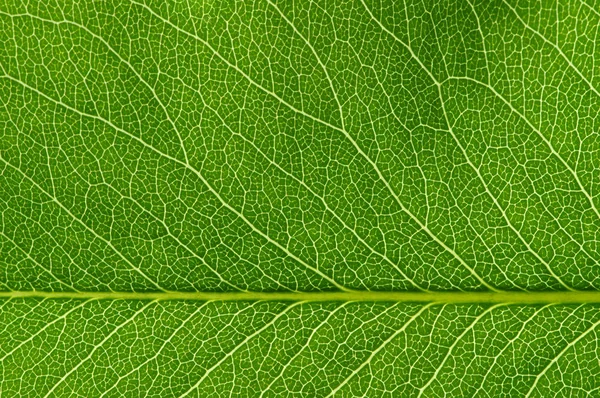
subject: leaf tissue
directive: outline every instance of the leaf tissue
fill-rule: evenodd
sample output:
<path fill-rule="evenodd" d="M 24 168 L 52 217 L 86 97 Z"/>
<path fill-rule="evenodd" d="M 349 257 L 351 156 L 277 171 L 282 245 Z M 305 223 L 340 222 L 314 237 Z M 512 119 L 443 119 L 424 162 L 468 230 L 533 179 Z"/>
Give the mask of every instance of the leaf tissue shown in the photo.
<path fill-rule="evenodd" d="M 101 0 L 3 0 L 0 5 L 0 396 L 15 397 L 600 397 L 600 4 L 595 0 L 458 0 L 454 1 L 328 0 L 321 1 Z"/>

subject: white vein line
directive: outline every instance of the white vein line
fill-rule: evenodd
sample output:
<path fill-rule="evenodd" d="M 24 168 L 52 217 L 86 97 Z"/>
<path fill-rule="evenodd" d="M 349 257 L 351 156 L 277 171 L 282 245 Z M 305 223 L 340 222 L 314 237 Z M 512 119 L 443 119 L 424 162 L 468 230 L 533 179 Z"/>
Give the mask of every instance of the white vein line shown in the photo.
<path fill-rule="evenodd" d="M 546 268 L 557 281 L 564 287 L 569 290 L 575 290 L 564 283 L 561 278 L 557 276 L 551 268 L 548 262 L 543 259 L 538 253 L 531 248 L 530 243 L 525 240 L 520 233 L 512 224 L 509 220 L 505 210 L 501 206 L 495 197 L 491 193 L 488 188 L 483 177 L 476 166 L 470 161 L 466 150 L 462 145 L 454 133 L 451 125 L 448 119 L 443 100 L 442 91 L 439 87 L 439 94 L 449 131 L 454 139 L 460 150 L 463 152 L 464 156 L 468 163 L 476 173 L 486 191 L 497 207 L 506 221 L 509 227 L 523 243 L 527 248 L 539 261 L 543 263 Z M 564 227 L 552 212 L 551 212 L 543 201 L 541 195 L 535 191 L 536 195 L 538 196 L 543 207 L 556 223 L 559 229 L 563 231 L 573 242 L 579 246 L 582 252 L 589 258 L 598 264 L 598 261 L 588 252 L 583 243 L 578 241 L 566 231 Z M 488 89 L 488 85 L 481 82 L 478 84 L 484 84 Z"/>
<path fill-rule="evenodd" d="M 111 185 L 106 183 L 102 183 L 124 199 L 127 199 L 137 204 L 140 209 L 161 224 L 165 229 L 169 235 L 189 253 L 194 257 L 198 259 L 212 271 L 204 257 L 201 256 L 191 249 L 189 245 L 179 239 L 176 235 L 172 233 L 169 226 L 163 220 L 147 209 L 133 197 L 124 195 Z M 275 279 L 261 268 L 259 264 L 252 263 L 242 256 L 222 240 L 221 244 L 229 250 L 231 254 L 237 257 L 239 261 L 250 265 L 259 271 L 263 277 L 270 280 L 284 290 L 292 291 L 296 291 L 284 285 L 279 281 Z M 224 278 L 220 278 L 221 281 L 236 290 L 243 292 L 248 292 L 248 290 L 230 282 Z"/>
<path fill-rule="evenodd" d="M 38 266 L 45 272 L 51 276 L 52 278 L 60 284 L 69 288 L 69 289 L 77 292 L 78 290 L 74 286 L 67 283 L 62 280 L 55 275 L 51 270 L 47 268 L 41 263 L 32 257 L 30 253 L 26 251 L 22 248 L 11 238 L 2 231 L 0 231 L 0 235 L 10 242 L 20 251 L 31 261 Z"/>
<path fill-rule="evenodd" d="M 303 346 L 284 364 L 283 364 L 280 372 L 269 384 L 260 394 L 259 398 L 262 398 L 267 391 L 274 385 L 276 381 L 280 379 L 283 375 L 288 366 L 309 346 L 313 338 L 317 333 L 320 328 L 328 324 L 329 320 L 340 310 L 352 302 L 344 302 L 333 310 L 330 313 L 319 325 L 314 328 Z"/>
<path fill-rule="evenodd" d="M 289 172 L 279 164 L 270 158 L 251 140 L 238 131 L 233 130 L 221 115 L 211 106 L 206 102 L 199 90 L 186 84 L 184 81 L 179 81 L 182 85 L 198 94 L 204 107 L 209 110 L 220 120 L 222 124 L 232 135 L 240 138 L 250 145 L 261 156 L 270 164 L 295 181 L 303 187 L 323 204 L 324 208 L 350 232 L 355 236 L 357 240 L 373 253 L 381 258 L 393 267 L 412 285 L 417 289 L 424 292 L 430 291 L 425 289 L 418 284 L 411 278 L 406 275 L 399 266 L 395 263 L 384 253 L 377 250 L 366 241 L 339 216 L 329 205 L 323 196 L 320 195 L 302 180 L 297 177 L 293 174 Z M 280 283 L 271 278 L 275 282 L 280 285 Z M 286 286 L 281 286 L 289 290 Z M 266 277 L 270 278 L 269 276 L 265 274 Z"/>
<path fill-rule="evenodd" d="M 55 244 L 57 248 L 63 251 L 69 260 L 71 264 L 77 267 L 88 277 L 92 279 L 99 284 L 105 284 L 96 276 L 90 274 L 86 267 L 82 267 L 77 264 L 69 253 L 63 248 L 59 244 L 54 236 L 38 221 L 32 219 L 18 210 L 13 210 L 25 218 L 33 222 L 39 226 Z M 2 104 L 7 111 L 9 120 L 13 125 L 21 134 L 26 135 L 19 126 L 12 118 L 12 117 L 8 111 L 8 106 L 4 103 Z M 53 195 L 55 195 L 56 191 L 54 187 L 54 181 L 52 181 Z M 70 285 L 68 286 L 75 291 L 78 291 L 74 286 Z M 36 262 L 42 269 L 46 269 L 42 265 L 43 264 Z M 59 148 L 59 152 L 63 150 Z M 70 160 L 67 156 L 67 158 L 70 163 Z M 108 289 L 112 289 L 109 286 Z"/>
<path fill-rule="evenodd" d="M 489 64 L 487 53 L 487 49 L 486 47 L 484 34 L 481 25 L 479 17 L 471 0 L 466 0 L 469 5 L 475 17 L 477 24 L 477 29 L 481 37 L 482 45 L 483 49 L 483 53 L 485 61 L 485 67 L 486 69 L 488 82 L 491 83 L 491 80 Z"/>
<path fill-rule="evenodd" d="M 373 253 L 381 258 L 389 264 L 400 273 L 400 275 L 408 281 L 412 286 L 421 291 L 426 292 L 428 291 L 415 282 L 412 278 L 408 277 L 397 264 L 392 261 L 386 254 L 377 250 L 367 242 L 336 213 L 331 208 L 323 196 L 318 194 L 303 181 L 287 171 L 281 166 L 266 156 L 261 149 L 256 146 L 256 144 L 238 132 L 233 131 L 225 122 L 220 115 L 216 115 L 222 122 L 226 129 L 234 135 L 238 136 L 254 148 L 265 160 L 302 186 L 309 192 L 318 199 L 319 199 L 327 211 L 349 231 L 354 235 L 356 239 Z M 216 113 L 213 109 L 206 105 L 208 109 L 212 110 Z"/>
<path fill-rule="evenodd" d="M 124 134 L 139 143 L 146 148 L 165 158 L 177 163 L 189 170 L 199 178 L 207 188 L 221 203 L 226 208 L 235 214 L 247 224 L 252 230 L 277 247 L 299 263 L 320 276 L 327 281 L 340 290 L 345 291 L 352 291 L 343 286 L 317 268 L 310 265 L 300 258 L 292 253 L 286 248 L 278 242 L 274 240 L 256 227 L 242 214 L 226 202 L 222 198 L 202 175 L 199 171 L 190 165 L 159 150 L 138 137 L 119 127 L 100 116 L 86 113 L 78 110 L 68 105 L 49 96 L 35 88 L 7 74 L 0 63 L 0 68 L 4 72 L 4 76 L 0 76 L 15 82 L 32 91 L 52 102 L 60 105 L 82 116 L 88 117 L 102 122 L 108 125 L 118 132 Z M 211 268 L 211 270 L 225 282 L 221 275 Z"/>
<path fill-rule="evenodd" d="M 544 140 L 551 150 L 551 151 L 571 173 L 582 191 L 587 198 L 593 210 L 600 219 L 600 212 L 595 205 L 592 197 L 584 187 L 574 169 L 571 168 L 568 164 L 553 147 L 549 140 L 544 136 L 542 134 L 540 130 L 533 126 L 533 124 L 523 115 L 519 112 L 492 87 L 479 82 L 481 84 L 488 87 L 500 98 L 518 115 Z M 513 7 L 504 0 L 502 0 L 505 4 L 515 15 L 524 26 L 542 39 L 546 43 L 558 51 L 563 58 L 569 65 L 582 79 L 589 87 L 593 92 L 600 96 L 600 94 L 587 78 L 584 77 L 579 70 L 562 51 L 559 47 L 545 38 L 545 37 L 535 30 L 527 25 Z"/>
<path fill-rule="evenodd" d="M 507 225 L 525 246 L 529 252 L 533 254 L 536 259 L 542 263 L 554 279 L 558 281 L 564 288 L 570 291 L 574 291 L 574 289 L 565 283 L 554 271 L 548 262 L 538 254 L 524 238 L 519 231 L 512 224 L 507 215 L 505 210 L 498 201 L 492 194 L 478 168 L 471 161 L 466 150 L 463 146 L 454 132 L 447 113 L 442 92 L 441 85 L 437 84 L 437 88 L 442 110 L 449 132 L 469 165 L 476 174 L 487 194 L 492 200 L 494 204 L 499 210 Z"/>
<path fill-rule="evenodd" d="M 104 242 L 109 247 L 136 272 L 149 282 L 156 288 L 163 292 L 166 291 L 162 287 L 128 259 L 119 251 L 116 248 L 110 241 L 103 237 L 77 217 L 65 206 L 56 198 L 54 197 L 44 189 L 36 182 L 19 168 L 13 165 L 0 156 L 0 161 L 21 174 L 26 179 L 48 197 L 57 205 L 70 216 L 98 239 Z"/>
<path fill-rule="evenodd" d="M 302 186 L 320 201 L 328 212 L 335 218 L 350 232 L 355 236 L 357 240 L 372 252 L 384 260 L 400 273 L 401 276 L 409 282 L 412 286 L 421 291 L 428 291 L 415 282 L 412 278 L 408 277 L 405 272 L 384 253 L 378 251 L 368 243 L 335 212 L 331 208 L 323 196 L 320 195 L 316 192 L 303 181 L 295 176 L 294 174 L 290 173 L 277 163 L 269 158 L 254 142 L 246 137 L 242 134 L 232 129 L 215 109 L 205 102 L 203 97 L 199 91 L 189 86 L 182 82 L 185 86 L 199 94 L 205 107 L 214 113 L 224 126 L 231 134 L 239 137 L 254 148 L 263 158 L 287 176 L 295 181 Z"/>
<path fill-rule="evenodd" d="M 318 123 L 338 131 L 343 132 L 343 130 L 339 127 L 329 123 L 295 107 L 276 94 L 276 93 L 258 84 L 246 73 L 234 64 L 227 60 L 206 41 L 200 37 L 183 29 L 164 18 L 148 6 L 135 0 L 130 0 L 131 3 L 139 6 L 164 23 L 170 26 L 177 31 L 200 42 L 212 52 L 212 53 L 229 67 L 234 70 L 247 80 L 250 84 L 271 96 L 293 111 L 302 115 Z"/>
<path fill-rule="evenodd" d="M 472 78 L 464 76 L 465 77 L 450 77 L 445 81 L 456 80 L 461 80 L 470 81 L 488 89 L 497 97 L 505 103 L 510 109 L 513 112 L 523 120 L 543 141 L 547 145 L 551 152 L 564 166 L 571 174 L 577 183 L 580 189 L 590 203 L 592 209 L 600 219 L 600 213 L 596 207 L 591 196 L 584 187 L 574 169 L 571 168 L 568 164 L 554 148 L 550 141 L 544 136 L 540 130 L 536 127 L 520 112 L 492 86 Z"/>
<path fill-rule="evenodd" d="M 535 388 L 537 384 L 547 371 L 572 347 L 584 338 L 596 328 L 600 323 L 600 319 L 598 321 L 572 341 L 559 352 L 547 365 L 536 377 L 530 388 L 524 397 L 527 398 L 531 395 Z"/>
<path fill-rule="evenodd" d="M 281 318 L 286 314 L 292 309 L 296 307 L 306 303 L 307 302 L 297 302 L 290 305 L 281 312 L 267 323 L 259 329 L 249 335 L 242 341 L 226 354 L 217 362 L 212 366 L 206 370 L 204 374 L 198 381 L 179 397 L 180 398 L 186 397 L 200 385 L 210 374 L 214 370 L 218 367 L 234 354 L 239 349 L 247 343 L 253 338 L 275 324 L 275 322 Z"/>
<path fill-rule="evenodd" d="M 456 346 L 469 331 L 486 315 L 491 312 L 495 309 L 508 304 L 502 303 L 490 307 L 479 315 L 473 321 L 455 340 L 449 348 L 441 363 L 440 363 L 431 377 L 419 390 L 418 397 L 422 397 L 423 393 L 436 378 L 446 362 L 450 356 L 453 350 Z"/>
<path fill-rule="evenodd" d="M 103 43 L 107 48 L 137 76 L 139 80 L 149 88 L 163 110 L 169 122 L 175 130 L 179 138 L 181 146 L 183 150 L 186 163 L 189 163 L 186 151 L 180 133 L 171 118 L 166 108 L 159 98 L 155 91 L 143 78 L 132 65 L 111 47 L 102 37 L 97 35 L 84 26 L 72 21 L 65 19 L 61 21 L 57 21 L 40 17 L 29 13 L 21 14 L 6 14 L 0 10 L 0 15 L 7 15 L 13 17 L 27 17 L 51 24 L 58 25 L 64 24 L 74 26 L 86 32 Z M 167 229 L 169 235 L 173 238 L 187 251 L 193 256 L 197 258 L 215 273 L 208 265 L 205 259 L 192 250 L 185 244 L 180 241 L 170 230 L 166 224 L 152 213 L 148 211 L 135 200 L 131 198 L 140 208 L 159 222 Z M 225 280 L 221 277 L 221 281 L 236 290 L 245 291 L 245 290 Z M 106 185 L 121 194 L 109 184 Z M 76 168 L 73 168 L 78 175 Z M 266 277 L 271 278 L 263 273 Z"/>
<path fill-rule="evenodd" d="M 345 121 L 342 106 L 336 91 L 334 87 L 333 82 L 329 74 L 327 69 L 313 46 L 300 32 L 296 27 L 278 7 L 271 0 L 267 0 L 267 3 L 273 7 L 278 13 L 281 17 L 294 31 L 310 49 L 314 56 L 324 73 L 329 85 L 330 89 L 337 104 L 340 117 L 341 129 L 346 131 L 345 125 Z"/>
<path fill-rule="evenodd" d="M 513 6 L 509 4 L 506 0 L 502 0 L 505 5 L 513 12 L 516 17 L 523 25 L 526 29 L 532 32 L 541 39 L 547 44 L 554 48 L 560 55 L 568 64 L 571 68 L 588 86 L 596 95 L 600 96 L 600 93 L 592 84 L 573 63 L 566 55 L 559 46 L 549 40 L 536 30 L 529 26 L 521 17 Z"/>
<path fill-rule="evenodd" d="M 103 397 L 116 387 L 120 382 L 122 380 L 143 367 L 148 363 L 152 361 L 158 357 L 164 348 L 183 327 L 207 305 L 213 303 L 212 301 L 208 301 L 200 306 L 181 322 L 179 326 L 173 330 L 173 332 L 167 337 L 163 343 L 157 350 L 155 354 L 125 374 L 123 375 L 119 375 L 117 380 L 113 383 L 111 387 L 104 391 L 100 396 L 100 398 Z"/>
<path fill-rule="evenodd" d="M 599 96 L 600 94 L 592 84 L 571 61 L 563 52 L 560 47 L 547 39 L 540 33 L 536 30 L 530 27 L 521 17 L 513 7 L 504 0 L 503 0 L 504 4 L 512 11 L 525 28 L 531 31 L 545 42 L 556 50 L 585 83 L 587 83 L 591 90 Z M 572 171 L 577 182 L 584 193 L 588 198 L 596 215 L 600 218 L 600 213 L 596 207 L 590 194 L 583 187 L 577 175 Z M 567 168 L 571 171 L 571 169 L 558 153 L 555 154 Z M 582 0 L 579 1 L 587 6 L 598 15 L 598 12 Z M 529 122 L 523 115 L 523 119 L 529 124 Z M 556 152 L 551 146 L 549 148 L 554 152 Z M 518 111 L 517 114 L 521 115 Z"/>
<path fill-rule="evenodd" d="M 60 385 L 73 373 L 93 356 L 97 349 L 101 347 L 105 343 L 115 334 L 124 327 L 136 318 L 140 314 L 146 309 L 158 301 L 154 300 L 148 303 L 141 308 L 126 320 L 117 326 L 96 345 L 92 349 L 85 358 L 84 358 L 66 373 L 58 382 L 54 384 L 44 396 L 46 398 L 50 396 L 56 388 Z"/>
<path fill-rule="evenodd" d="M 418 154 L 415 150 L 412 140 L 409 140 L 415 154 L 415 156 L 417 167 L 423 179 L 425 188 L 425 196 L 427 211 L 427 213 L 424 224 L 428 225 L 429 201 L 427 194 L 427 179 L 421 167 Z M 390 97 L 387 92 L 383 84 L 379 81 L 379 77 L 377 77 L 378 85 L 386 95 L 387 100 L 391 113 L 396 121 L 410 134 L 414 132 L 405 125 L 396 113 L 390 101 Z M 507 281 L 516 289 L 526 291 L 523 287 L 519 286 L 511 279 L 506 276 L 505 268 L 504 270 L 494 261 L 494 265 L 502 275 L 504 275 Z M 469 223 L 470 226 L 476 235 L 481 241 L 486 248 L 487 252 L 493 257 L 492 252 L 488 244 L 481 234 Z M 447 131 L 442 129 L 438 129 L 422 124 L 420 127 L 429 129 L 434 131 L 438 131 L 446 133 Z M 463 216 L 468 219 L 468 217 L 464 212 L 461 206 L 456 206 Z"/>
<path fill-rule="evenodd" d="M 16 320 L 23 319 L 28 319 L 30 314 L 34 314 L 36 309 L 45 303 L 46 299 L 40 299 L 36 305 L 30 306 L 28 311 L 23 313 L 18 316 L 16 316 L 12 322 L 4 323 L 2 325 L 2 332 L 6 332 L 9 327 L 14 324 Z M 13 297 L 7 297 L 9 298 L 0 299 L 0 312 L 5 311 L 5 307 L 10 304 L 10 305 L 14 304 L 17 305 L 14 301 L 20 301 L 21 303 L 25 303 L 25 300 L 19 300 Z M 6 310 L 11 312 L 11 309 Z M 14 309 L 14 305 L 12 306 Z"/>
<path fill-rule="evenodd" d="M 70 264 L 76 267 L 85 274 L 86 278 L 92 278 L 97 285 L 97 286 L 105 284 L 97 276 L 90 274 L 86 267 L 82 267 L 74 261 L 73 257 L 62 247 L 60 245 L 54 236 L 49 232 L 47 228 L 38 221 L 33 219 L 21 211 L 17 209 L 13 209 L 14 212 L 22 217 L 26 218 L 27 220 L 32 222 L 40 228 L 51 241 L 55 244 L 55 248 L 61 250 L 64 255 L 68 258 Z M 109 291 L 113 291 L 109 286 L 105 286 Z M 80 290 L 74 290 L 78 292 Z M 34 286 L 30 284 L 32 287 Z M 98 258 L 98 256 L 95 257 Z"/>
<path fill-rule="evenodd" d="M 528 324 L 540 313 L 544 310 L 556 304 L 548 304 L 536 310 L 527 320 L 526 319 L 523 323 L 517 334 L 511 339 L 505 343 L 504 348 L 495 355 L 492 363 L 489 367 L 480 384 L 478 388 L 472 395 L 473 397 L 477 396 L 478 392 L 483 389 L 488 376 L 490 375 L 491 371 L 496 364 L 498 360 L 505 351 L 516 341 L 520 339 L 521 335 L 525 329 Z"/>
<path fill-rule="evenodd" d="M 319 56 L 314 47 L 300 32 L 296 27 L 278 7 L 270 0 L 266 0 L 278 13 L 281 17 L 293 30 L 309 48 L 323 71 L 339 110 L 341 126 L 341 130 L 345 132 L 348 137 L 350 137 L 345 127 L 345 120 L 342 106 L 336 91 L 334 87 L 333 82 L 325 65 Z M 378 252 L 369 245 L 352 229 L 347 227 L 354 234 L 356 238 L 373 252 L 381 257 L 400 273 L 402 277 L 408 281 L 417 289 L 423 291 L 428 291 L 424 289 L 410 278 L 402 270 L 399 265 L 393 262 L 384 254 Z M 329 207 L 323 198 L 321 198 L 302 182 L 301 182 L 311 193 L 320 199 L 330 213 L 346 226 L 346 225 Z M 354 147 L 358 147 L 357 143 Z M 296 179 L 293 175 L 292 178 Z"/>
<path fill-rule="evenodd" d="M 104 181 L 98 184 L 92 184 L 88 181 L 78 172 L 77 168 L 71 162 L 68 156 L 65 154 L 67 161 L 71 165 L 73 172 L 79 176 L 84 181 L 91 186 L 98 185 L 104 185 L 118 195 L 123 199 L 129 200 L 134 203 L 146 214 L 147 214 L 163 226 L 167 232 L 167 234 L 189 253 L 198 260 L 212 272 L 216 274 L 208 264 L 205 259 L 194 251 L 185 243 L 179 239 L 176 235 L 172 233 L 170 228 L 165 221 L 157 216 L 152 212 L 147 209 L 133 197 L 125 195 L 110 184 Z M 221 243 L 230 250 L 242 261 L 249 263 L 260 271 L 264 277 L 269 279 L 281 287 L 287 290 L 291 290 L 277 281 L 267 274 L 259 267 L 255 264 L 249 262 L 242 258 L 223 242 Z M 247 292 L 248 290 L 240 287 L 222 278 L 218 278 L 224 283 L 238 291 Z M 195 284 L 193 282 L 184 277 L 184 279 L 191 285 Z M 96 157 L 93 153 L 92 156 Z"/>
<path fill-rule="evenodd" d="M 600 17 L 600 12 L 599 12 L 591 6 L 584 0 L 580 0 L 580 2 L 583 6 L 584 5 L 595 14 L 595 15 Z"/>
<path fill-rule="evenodd" d="M 4 309 L 4 307 L 12 302 L 16 298 L 10 297 L 8 299 L 0 300 L 2 303 L 0 306 L 0 310 Z M 41 304 L 37 304 L 36 306 L 32 307 L 28 313 L 27 314 L 31 313 L 33 309 L 34 309 Z M 3 325 L 5 331 L 7 325 Z M 41 300 L 41 302 L 45 300 Z"/>
<path fill-rule="evenodd" d="M 484 286 L 488 289 L 495 292 L 500 291 L 488 283 L 451 248 L 447 244 L 442 241 L 401 202 L 400 199 L 383 175 L 376 164 L 359 146 L 346 130 L 331 124 L 305 112 L 296 108 L 275 93 L 263 87 L 257 83 L 247 74 L 226 59 L 219 53 L 207 42 L 196 35 L 182 29 L 168 20 L 159 15 L 146 5 L 133 0 L 129 0 L 133 3 L 145 9 L 151 14 L 179 32 L 188 36 L 194 38 L 203 44 L 216 56 L 231 68 L 242 75 L 250 84 L 270 95 L 295 112 L 337 131 L 341 132 L 351 143 L 363 158 L 368 162 L 394 198 L 397 203 L 406 215 L 407 215 L 425 232 L 437 243 L 447 251 Z"/>
<path fill-rule="evenodd" d="M 391 31 L 380 22 L 374 15 L 371 10 L 364 1 L 365 0 L 360 0 L 364 8 L 369 15 L 372 20 L 385 32 L 393 38 L 407 50 L 410 54 L 413 59 L 419 64 L 423 71 L 427 73 L 430 78 L 433 82 L 437 82 L 436 78 L 422 62 L 418 56 L 414 52 L 411 47 L 399 38 Z M 410 28 L 408 31 L 410 32 Z"/>
<path fill-rule="evenodd" d="M 396 41 L 401 44 L 404 48 L 408 50 L 411 56 L 429 76 L 434 84 L 437 86 L 438 94 L 442 109 L 449 132 L 458 146 L 466 160 L 468 165 L 474 170 L 485 190 L 487 194 L 492 200 L 495 205 L 499 210 L 507 225 L 517 236 L 526 247 L 546 268 L 555 279 L 564 287 L 569 290 L 573 290 L 561 278 L 556 275 L 550 266 L 537 252 L 532 249 L 530 244 L 525 240 L 517 229 L 513 226 L 506 213 L 497 200 L 492 194 L 481 174 L 469 158 L 466 151 L 454 133 L 447 114 L 441 88 L 442 83 L 440 83 L 424 64 L 420 60 L 414 52 L 411 47 L 406 44 L 391 31 L 384 26 L 372 13 L 363 0 L 361 0 L 364 7 L 372 19 L 378 26 L 392 37 Z M 450 79 L 449 77 L 446 81 Z"/>
<path fill-rule="evenodd" d="M 7 291 L 11 292 L 13 291 L 7 283 L 3 281 L 0 281 L 0 285 L 2 285 Z M 6 280 L 10 279 L 7 277 L 7 273 L 8 269 L 5 267 L 3 267 L 4 269 L 4 279 Z M 30 286 L 33 286 L 31 285 L 33 284 L 29 283 Z M 0 221 L 2 221 L 1 219 Z"/>
<path fill-rule="evenodd" d="M 49 322 L 46 324 L 36 332 L 28 337 L 28 338 L 24 340 L 10 351 L 0 358 L 0 362 L 4 361 L 8 357 L 41 333 L 49 327 L 59 321 L 66 318 L 69 315 L 90 302 L 94 301 L 94 299 L 90 299 L 85 301 L 78 305 L 65 312 L 65 313 Z M 45 300 L 40 301 L 44 302 Z"/>
<path fill-rule="evenodd" d="M 43 141 L 43 145 L 41 145 L 44 150 L 46 157 L 47 163 L 46 161 L 46 166 L 48 170 L 53 195 L 56 196 L 55 180 L 52 168 L 49 147 L 47 138 L 47 134 L 41 134 Z M 6 112 L 9 114 L 9 118 L 13 124 L 15 124 L 12 119 L 12 115 L 10 115 L 10 112 Z M 37 115 L 35 117 L 40 124 L 43 124 Z M 4 107 L 6 108 L 6 103 L 3 102 Z"/>
<path fill-rule="evenodd" d="M 361 363 L 358 367 L 353 370 L 351 374 L 347 376 L 344 380 L 327 395 L 327 398 L 331 397 L 335 394 L 345 385 L 366 366 L 371 363 L 375 356 L 381 351 L 401 333 L 405 331 L 409 325 L 413 322 L 425 311 L 429 308 L 438 303 L 430 303 L 425 305 L 408 320 L 404 324 L 401 328 L 396 331 L 389 337 L 378 347 L 372 352 L 366 360 Z"/>
<path fill-rule="evenodd" d="M 3 324 L 2 330 L 0 333 L 4 334 L 9 333 L 10 327 L 20 321 L 28 319 L 35 314 L 39 307 L 43 307 L 46 303 L 46 298 L 39 300 L 38 299 L 37 304 L 29 307 L 28 311 L 23 313 L 16 317 L 11 322 L 7 322 Z M 7 298 L 9 299 L 1 300 L 0 311 L 14 311 L 15 305 L 22 303 L 26 303 L 29 301 L 21 300 L 16 300 L 12 297 Z M 20 329 L 25 330 L 30 333 L 29 337 L 30 336 L 37 332 L 22 328 Z M 4 308 L 10 304 L 11 304 L 13 308 Z M 0 364 L 4 358 L 4 357 L 0 359 Z M 14 301 L 18 302 L 12 305 Z M 21 345 L 22 342 L 17 345 Z"/>
<path fill-rule="evenodd" d="M 163 111 L 168 121 L 173 128 L 178 138 L 186 162 L 188 162 L 187 152 L 184 145 L 182 135 L 168 112 L 166 107 L 158 96 L 155 90 L 137 71 L 130 63 L 130 62 L 121 56 L 105 39 L 91 31 L 85 26 L 73 21 L 65 19 L 58 21 L 44 18 L 28 12 L 16 14 L 11 14 L 0 11 L 0 15 L 5 15 L 12 18 L 21 17 L 27 17 L 58 26 L 63 25 L 71 25 L 84 31 L 104 44 L 106 48 L 130 69 L 135 74 L 139 81 L 149 89 Z"/>

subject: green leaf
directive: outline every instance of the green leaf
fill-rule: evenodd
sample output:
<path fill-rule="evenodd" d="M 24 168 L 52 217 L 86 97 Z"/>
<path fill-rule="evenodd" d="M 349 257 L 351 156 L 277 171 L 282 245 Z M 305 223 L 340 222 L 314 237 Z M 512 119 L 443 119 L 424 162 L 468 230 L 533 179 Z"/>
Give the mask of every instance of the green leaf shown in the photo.
<path fill-rule="evenodd" d="M 0 3 L 0 395 L 12 396 L 396 396 L 600 396 L 600 347 L 600 67 L 600 6 L 590 0 L 397 2 L 368 0 L 301 2 L 267 0 L 256 2 L 177 0 L 6 1 Z"/>
<path fill-rule="evenodd" d="M 4 328 L 0 356 L 3 393 L 7 396 L 244 396 L 469 396 L 595 396 L 598 392 L 598 326 L 600 322 L 600 307 L 589 305 L 516 305 L 442 304 L 343 302 L 222 301 L 218 302 L 121 300 L 18 299 L 4 302 L 0 315 Z"/>

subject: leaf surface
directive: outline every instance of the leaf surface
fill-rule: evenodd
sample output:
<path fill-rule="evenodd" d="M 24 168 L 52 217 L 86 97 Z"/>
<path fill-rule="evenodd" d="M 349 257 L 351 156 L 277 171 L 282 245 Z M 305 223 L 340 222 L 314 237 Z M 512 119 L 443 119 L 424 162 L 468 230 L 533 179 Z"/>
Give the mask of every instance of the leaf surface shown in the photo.
<path fill-rule="evenodd" d="M 600 292 L 600 71 L 598 64 L 600 6 L 587 0 L 394 2 L 364 0 L 312 2 L 273 1 L 239 2 L 126 0 L 25 2 L 9 0 L 0 5 L 0 393 L 9 396 L 422 396 L 598 396 L 598 334 Z"/>

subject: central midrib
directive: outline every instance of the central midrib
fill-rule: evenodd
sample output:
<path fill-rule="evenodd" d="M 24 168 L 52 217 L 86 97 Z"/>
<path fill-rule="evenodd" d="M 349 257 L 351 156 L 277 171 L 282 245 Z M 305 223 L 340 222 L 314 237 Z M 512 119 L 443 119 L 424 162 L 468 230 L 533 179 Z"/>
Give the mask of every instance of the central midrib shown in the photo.
<path fill-rule="evenodd" d="M 253 301 L 260 300 L 283 301 L 384 301 L 409 302 L 475 303 L 600 303 L 600 291 L 554 291 L 532 292 L 405 292 L 363 291 L 339 292 L 195 292 L 55 292 L 33 291 L 6 291 L 0 293 L 0 298 L 34 298 L 57 299 L 112 299 L 135 300 L 187 300 L 210 301 Z"/>

